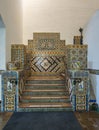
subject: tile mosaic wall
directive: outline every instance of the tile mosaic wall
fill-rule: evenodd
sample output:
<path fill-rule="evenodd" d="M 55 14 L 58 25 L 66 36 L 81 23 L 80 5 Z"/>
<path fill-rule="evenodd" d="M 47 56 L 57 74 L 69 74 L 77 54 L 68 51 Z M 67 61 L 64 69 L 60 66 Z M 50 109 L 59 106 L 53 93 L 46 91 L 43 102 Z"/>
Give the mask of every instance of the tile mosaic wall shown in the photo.
<path fill-rule="evenodd" d="M 60 40 L 60 33 L 55 33 L 51 32 L 47 33 L 46 31 L 46 33 L 40 32 L 42 33 L 36 32 L 34 33 L 33 34 L 33 38 L 34 40 L 43 39 L 49 39 Z"/>
<path fill-rule="evenodd" d="M 27 76 L 34 75 L 40 75 L 44 74 L 51 75 L 56 75 L 58 74 L 68 72 L 65 74 L 69 74 L 69 76 L 71 80 L 73 86 L 73 90 L 72 101 L 74 109 L 75 110 L 79 111 L 80 110 L 88 110 L 88 106 L 89 88 L 89 72 L 84 70 L 87 69 L 87 45 L 80 45 L 80 36 L 74 36 L 74 45 L 65 45 L 65 40 L 60 40 L 60 33 L 33 33 L 33 39 L 29 40 L 28 39 L 28 44 L 27 46 L 18 44 L 12 45 L 11 50 L 11 58 L 12 62 L 15 61 L 19 61 L 20 65 L 20 68 L 25 70 L 21 73 L 21 71 L 18 75 L 20 80 L 18 85 L 19 87 L 19 99 L 21 96 L 22 90 L 24 85 L 23 85 Z M 10 95 L 8 98 L 6 94 L 5 97 L 6 106 L 8 102 L 8 104 L 9 104 L 10 99 L 13 105 L 15 98 L 14 96 L 10 98 Z M 9 109 L 15 109 L 12 104 L 12 106 L 13 107 Z"/>
<path fill-rule="evenodd" d="M 80 45 L 81 41 L 81 36 L 74 36 L 73 43 L 73 44 Z"/>
<path fill-rule="evenodd" d="M 69 75 L 71 80 L 72 86 L 72 96 L 73 94 L 72 99 L 72 101 L 74 106 L 74 110 L 79 111 L 88 111 L 89 109 L 89 103 L 88 105 L 90 92 L 89 89 L 90 91 L 89 86 L 89 71 L 79 70 L 75 71 L 77 70 L 70 70 L 67 72 L 71 75 Z"/>
<path fill-rule="evenodd" d="M 63 57 L 65 57 L 66 46 L 65 45 L 65 40 L 60 40 L 60 33 L 34 33 L 33 36 L 33 40 L 28 40 L 28 45 L 26 46 L 22 44 L 12 44 L 11 47 L 11 63 L 9 63 L 10 69 L 10 70 L 18 69 L 16 68 L 14 67 L 14 63 L 17 62 L 19 62 L 19 66 L 21 67 L 17 68 L 20 69 L 31 70 L 32 74 L 36 74 L 36 72 L 40 74 L 41 74 L 41 72 L 45 74 L 57 74 L 55 75 L 62 73 L 60 72 L 65 72 L 65 67 L 63 59 Z"/>
<path fill-rule="evenodd" d="M 74 69 L 72 70 L 77 69 L 86 69 L 87 67 L 87 45 L 67 45 L 66 48 L 66 53 L 67 57 L 66 55 L 67 59 L 66 62 L 67 60 L 67 68 L 70 69 Z"/>
<path fill-rule="evenodd" d="M 21 44 L 12 44 L 11 47 L 11 61 L 14 62 L 18 62 L 19 64 L 19 68 L 17 69 L 24 69 L 24 68 L 26 65 L 26 50 L 25 45 Z"/>
<path fill-rule="evenodd" d="M 14 111 L 18 111 L 19 101 L 21 97 L 22 91 L 24 88 L 24 84 L 28 76 L 29 78 L 30 74 L 30 71 L 24 70 L 16 70 L 18 71 L 12 70 L 14 71 L 4 71 L 2 74 L 2 95 L 1 110 L 2 112 L 7 111 L 12 111 L 10 112 Z"/>
<path fill-rule="evenodd" d="M 63 58 L 60 56 L 35 56 L 37 57 L 33 57 L 31 60 L 31 67 L 32 73 L 39 72 L 46 72 L 49 73 L 47 72 L 52 73 L 59 73 L 64 72 L 65 69 L 64 66 Z"/>
<path fill-rule="evenodd" d="M 91 74 L 94 74 L 99 75 L 99 70 L 93 69 L 88 69 Z"/>
<path fill-rule="evenodd" d="M 16 72 L 8 71 L 9 72 L 4 72 L 2 75 L 2 98 L 1 107 L 1 111 L 16 111 L 17 107 L 17 101 L 18 103 L 17 98 L 17 94 L 18 88 L 17 83 L 18 79 L 17 74 Z"/>
<path fill-rule="evenodd" d="M 28 48 L 27 52 L 31 54 L 30 65 L 32 73 L 33 74 L 39 73 L 40 74 L 44 73 L 45 74 L 51 74 L 49 73 L 57 74 L 55 75 L 62 73 L 60 72 L 65 72 L 65 67 L 64 63 L 63 58 L 65 55 L 66 45 L 65 47 L 65 42 L 64 40 L 60 40 L 60 33 L 35 33 L 34 32 L 33 37 L 34 35 L 33 40 L 28 40 Z"/>

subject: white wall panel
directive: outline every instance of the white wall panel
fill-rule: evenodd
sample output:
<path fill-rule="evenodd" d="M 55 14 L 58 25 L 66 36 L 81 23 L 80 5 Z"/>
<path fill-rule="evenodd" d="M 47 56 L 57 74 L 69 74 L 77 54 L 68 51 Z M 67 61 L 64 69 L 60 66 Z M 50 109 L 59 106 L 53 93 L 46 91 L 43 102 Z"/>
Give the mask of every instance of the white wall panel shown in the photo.
<path fill-rule="evenodd" d="M 61 38 L 66 40 L 66 43 L 69 44 L 73 42 L 73 36 L 76 35 L 80 35 L 78 30 L 79 30 L 80 27 L 85 27 L 88 21 L 95 11 L 98 9 L 99 5 L 99 1 L 97 0 L 92 1 L 88 0 L 27 0 L 23 0 L 23 40 L 25 44 L 27 44 L 27 40 L 32 38 L 33 31 L 34 32 L 60 32 L 61 34 Z"/>

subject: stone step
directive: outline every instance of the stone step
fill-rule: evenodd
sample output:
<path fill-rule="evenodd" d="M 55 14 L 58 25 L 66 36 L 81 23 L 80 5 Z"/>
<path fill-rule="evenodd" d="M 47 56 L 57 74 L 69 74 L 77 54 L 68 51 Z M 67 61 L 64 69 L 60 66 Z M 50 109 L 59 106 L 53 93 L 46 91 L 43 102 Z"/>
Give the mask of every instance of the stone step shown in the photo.
<path fill-rule="evenodd" d="M 26 84 L 29 84 L 27 83 L 32 84 L 65 84 L 65 80 L 26 80 Z"/>
<path fill-rule="evenodd" d="M 28 90 L 23 90 L 23 95 L 33 95 L 31 96 L 36 95 L 67 95 L 68 93 L 69 92 L 64 89 L 42 89 L 44 90 L 40 89 L 36 89 L 32 90 L 26 89 Z"/>
<path fill-rule="evenodd" d="M 69 103 L 22 103 L 18 106 L 25 108 L 23 107 L 30 108 L 39 108 L 37 107 L 43 108 L 47 107 L 48 108 L 52 107 L 52 108 L 65 107 L 69 107 L 73 106 Z"/>
<path fill-rule="evenodd" d="M 52 85 L 48 84 L 25 84 L 25 89 L 65 89 L 66 88 L 64 84 L 50 84 Z"/>
<path fill-rule="evenodd" d="M 21 100 L 21 102 L 27 103 L 31 103 L 34 102 L 32 103 L 40 102 L 38 103 L 43 102 L 56 102 L 54 103 L 59 102 L 70 102 L 70 100 L 69 96 L 56 96 L 52 95 L 54 96 L 23 96 Z"/>
<path fill-rule="evenodd" d="M 69 103 L 21 103 L 19 106 L 19 111 L 72 111 L 72 105 Z"/>
<path fill-rule="evenodd" d="M 45 112 L 52 111 L 50 112 L 55 111 L 73 111 L 73 108 L 71 107 L 65 107 L 61 108 L 63 107 L 57 108 L 45 108 L 47 107 L 43 108 L 25 108 L 27 107 L 21 108 L 19 106 L 18 111 L 21 112 Z"/>
<path fill-rule="evenodd" d="M 20 100 L 19 111 L 23 111 L 27 112 L 31 111 L 73 111 L 72 106 L 70 102 L 69 93 L 66 89 L 65 85 L 65 81 L 63 77 L 59 76 L 32 76 L 27 79 L 25 85 L 25 90 L 23 90 L 23 94 L 21 96 Z"/>
<path fill-rule="evenodd" d="M 63 76 L 58 76 L 60 75 L 56 76 L 49 76 L 45 75 L 47 76 L 43 75 L 41 76 L 37 75 L 39 76 L 32 76 L 27 78 L 27 80 L 64 80 Z"/>

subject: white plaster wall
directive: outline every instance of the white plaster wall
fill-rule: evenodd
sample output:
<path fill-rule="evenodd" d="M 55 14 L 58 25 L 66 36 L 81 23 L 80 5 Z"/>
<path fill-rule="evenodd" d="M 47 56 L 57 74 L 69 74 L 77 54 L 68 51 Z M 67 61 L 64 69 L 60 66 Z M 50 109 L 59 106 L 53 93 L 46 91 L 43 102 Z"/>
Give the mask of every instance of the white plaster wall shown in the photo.
<path fill-rule="evenodd" d="M 2 93 L 1 88 L 1 74 L 0 77 L 0 102 L 1 100 L 1 96 L 2 94 L 1 91 Z"/>
<path fill-rule="evenodd" d="M 98 9 L 90 19 L 87 24 L 84 31 L 84 42 L 88 44 L 88 68 L 95 69 L 99 69 L 99 53 L 98 55 L 99 49 L 99 11 Z"/>
<path fill-rule="evenodd" d="M 5 41 L 6 37 L 6 33 L 5 28 L 0 28 L 0 70 L 6 70 L 6 51 L 5 53 L 6 47 L 6 43 L 5 45 L 6 41 L 5 43 L 6 39 Z"/>
<path fill-rule="evenodd" d="M 22 0 L 0 0 L 0 13 L 2 17 L 5 24 L 6 30 L 6 49 L 7 47 L 6 52 L 6 62 L 10 61 L 11 55 L 10 47 L 11 43 L 22 43 L 22 23 L 23 25 L 22 21 L 23 17 L 22 16 Z M 3 55 L 2 56 L 3 58 Z"/>
<path fill-rule="evenodd" d="M 97 75 L 96 78 L 96 84 L 97 82 L 96 89 L 96 97 L 98 105 L 99 105 L 99 75 Z"/>
<path fill-rule="evenodd" d="M 79 28 L 82 27 L 84 28 L 87 22 L 93 14 L 99 7 L 99 0 L 60 0 L 23 0 L 23 42 L 26 43 L 28 39 L 32 39 L 33 35 L 32 37 L 33 32 L 60 32 L 61 34 L 61 39 L 65 39 L 67 44 L 69 44 L 73 42 L 73 36 L 75 35 L 79 35 Z"/>
<path fill-rule="evenodd" d="M 99 106 L 99 75 L 91 74 L 90 78 L 91 78 L 92 83 L 94 92 L 96 97 L 96 101 L 98 104 Z"/>
<path fill-rule="evenodd" d="M 99 71 L 99 11 L 98 9 L 90 19 L 87 24 L 84 31 L 84 42 L 88 44 L 88 68 L 94 69 L 98 69 Z M 99 106 L 99 75 L 91 75 L 91 79 L 93 86 L 94 91 L 96 96 L 96 99 Z"/>

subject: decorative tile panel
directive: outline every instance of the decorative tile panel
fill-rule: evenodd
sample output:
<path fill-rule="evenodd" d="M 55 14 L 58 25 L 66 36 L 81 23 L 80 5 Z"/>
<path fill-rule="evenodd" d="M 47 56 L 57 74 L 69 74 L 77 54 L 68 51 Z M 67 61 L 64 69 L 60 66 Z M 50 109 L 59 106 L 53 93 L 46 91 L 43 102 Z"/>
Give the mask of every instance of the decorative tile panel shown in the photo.
<path fill-rule="evenodd" d="M 85 70 L 69 70 L 68 72 L 70 79 L 71 83 L 70 81 L 71 85 L 72 93 L 72 101 L 74 106 L 73 107 L 75 111 L 88 111 L 89 109 L 89 101 L 90 91 L 89 86 L 90 88 L 89 83 L 89 71 Z"/>
<path fill-rule="evenodd" d="M 21 44 L 12 44 L 11 47 L 11 61 L 14 62 L 18 62 L 19 64 L 19 69 L 24 69 L 24 68 L 26 65 L 26 50 L 25 45 Z"/>
<path fill-rule="evenodd" d="M 55 56 L 49 57 L 44 56 L 46 57 L 40 57 L 36 56 L 38 57 L 33 57 L 31 60 L 31 69 L 32 73 L 35 72 L 47 72 L 45 73 L 49 72 L 53 72 L 58 74 L 59 73 L 64 72 L 65 67 L 64 69 L 64 63 L 61 61 L 63 61 L 62 57 Z"/>
<path fill-rule="evenodd" d="M 67 68 L 70 69 L 76 70 L 79 69 L 86 69 L 87 67 L 87 45 L 67 45 L 66 48 L 66 53 L 67 61 L 66 59 L 67 63 Z"/>
<path fill-rule="evenodd" d="M 51 39 L 60 40 L 60 33 L 50 33 L 52 32 L 46 33 L 42 33 L 44 32 L 38 33 L 39 32 L 35 33 L 37 32 L 33 33 L 33 38 L 34 40 L 43 39 Z"/>
<path fill-rule="evenodd" d="M 73 43 L 77 45 L 80 45 L 81 41 L 81 36 L 74 36 L 74 37 L 73 41 L 74 39 Z"/>
<path fill-rule="evenodd" d="M 18 101 L 17 97 L 18 91 L 18 85 L 17 87 L 18 81 L 18 77 L 17 72 L 7 71 L 8 72 L 4 72 L 2 75 L 2 98 L 1 107 L 1 111 L 16 111 L 17 109 L 17 105 Z"/>
<path fill-rule="evenodd" d="M 18 111 L 19 102 L 22 92 L 24 88 L 24 84 L 28 76 L 29 78 L 30 74 L 30 70 L 16 70 L 18 71 L 12 70 L 14 71 L 3 71 L 2 76 L 2 98 L 1 107 L 1 111 L 12 111 L 10 112 Z"/>
<path fill-rule="evenodd" d="M 64 63 L 63 58 L 65 55 L 66 48 L 65 44 L 65 40 L 60 40 L 60 34 L 58 33 L 35 33 L 34 32 L 33 37 L 34 35 L 33 40 L 28 40 L 28 50 L 27 50 L 31 55 L 31 60 L 27 62 L 30 62 L 30 66 L 32 73 L 33 74 L 37 72 L 38 74 L 38 72 L 42 73 L 40 72 L 48 73 L 52 73 L 57 74 L 63 72 L 65 72 L 65 67 Z"/>

